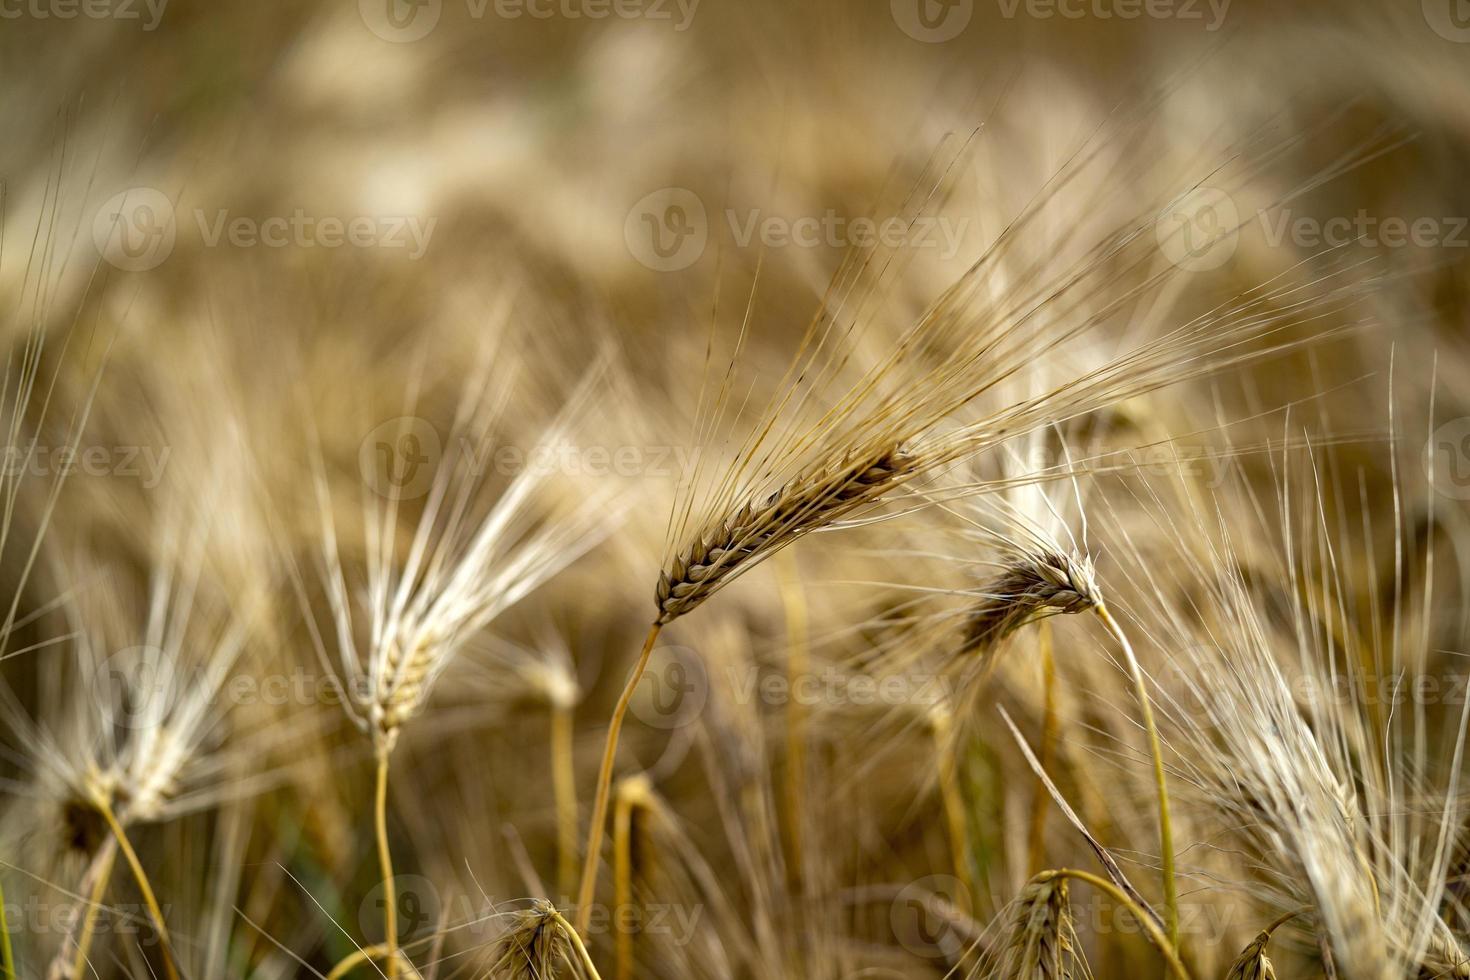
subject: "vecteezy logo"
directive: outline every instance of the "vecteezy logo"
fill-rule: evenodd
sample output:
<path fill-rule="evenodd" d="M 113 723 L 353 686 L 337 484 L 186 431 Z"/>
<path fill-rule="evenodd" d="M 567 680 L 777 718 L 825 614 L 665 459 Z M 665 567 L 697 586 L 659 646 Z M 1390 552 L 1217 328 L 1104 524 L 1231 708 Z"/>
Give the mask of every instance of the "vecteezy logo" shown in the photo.
<path fill-rule="evenodd" d="M 890 0 L 891 14 L 897 26 L 913 39 L 928 43 L 940 43 L 951 40 L 965 30 L 973 15 L 973 0 Z"/>
<path fill-rule="evenodd" d="M 899 943 L 915 955 L 934 958 L 950 958 L 956 950 L 962 948 L 963 939 L 955 927 L 955 910 L 964 908 L 964 885 L 951 875 L 935 874 L 915 881 L 904 887 L 895 898 L 890 908 L 890 924 Z"/>
<path fill-rule="evenodd" d="M 92 681 L 92 690 L 101 717 L 119 728 L 144 729 L 159 725 L 165 720 L 179 689 L 177 674 L 173 659 L 155 646 L 136 646 L 118 651 L 97 665 Z"/>
<path fill-rule="evenodd" d="M 631 709 L 637 718 L 650 727 L 667 730 L 680 728 L 696 720 L 707 703 L 709 692 L 709 681 L 704 663 L 694 650 L 679 646 L 664 646 L 653 650 L 647 670 L 634 693 Z"/>
<path fill-rule="evenodd" d="M 442 11 L 442 0 L 358 0 L 359 15 L 370 31 L 381 39 L 394 43 L 406 43 L 420 40 L 432 31 L 439 21 Z"/>
<path fill-rule="evenodd" d="M 1206 271 L 1220 267 L 1233 256 L 1238 240 L 1238 213 L 1232 198 L 1222 190 L 1201 186 L 1179 197 L 1161 212 L 1155 223 L 1156 238 L 1163 254 L 1172 264 L 1189 271 Z"/>
<path fill-rule="evenodd" d="M 365 935 L 381 934 L 389 901 L 393 902 L 397 917 L 397 928 L 400 939 L 409 939 L 432 931 L 441 918 L 442 904 L 435 887 L 429 879 L 416 875 L 399 875 L 387 883 L 380 882 L 367 893 L 359 908 L 359 926 Z"/>
<path fill-rule="evenodd" d="M 1426 473 L 1439 493 L 1456 500 L 1470 500 L 1470 417 L 1461 417 L 1439 426 L 1432 434 L 1426 446 L 1423 461 Z"/>
<path fill-rule="evenodd" d="M 374 492 L 387 499 L 394 500 L 414 499 L 428 493 L 442 453 L 440 435 L 429 422 L 416 416 L 402 416 L 382 423 L 374 428 L 359 446 L 359 467 L 363 479 Z"/>
<path fill-rule="evenodd" d="M 1470 0 L 1422 0 L 1422 9 L 1425 20 L 1434 32 L 1448 40 L 1460 43 L 1470 43 Z"/>
<path fill-rule="evenodd" d="M 114 267 L 126 271 L 145 271 L 156 267 L 166 259 L 175 245 L 177 232 L 173 204 L 165 194 L 153 188 L 135 187 L 116 194 L 99 209 L 93 223 L 94 244 L 102 258 Z"/>
<path fill-rule="evenodd" d="M 629 210 L 624 227 L 625 244 L 635 259 L 649 268 L 661 272 L 676 271 L 689 267 L 701 257 L 708 241 L 708 221 L 703 203 L 692 191 L 677 187 L 666 187 L 644 196 Z"/>

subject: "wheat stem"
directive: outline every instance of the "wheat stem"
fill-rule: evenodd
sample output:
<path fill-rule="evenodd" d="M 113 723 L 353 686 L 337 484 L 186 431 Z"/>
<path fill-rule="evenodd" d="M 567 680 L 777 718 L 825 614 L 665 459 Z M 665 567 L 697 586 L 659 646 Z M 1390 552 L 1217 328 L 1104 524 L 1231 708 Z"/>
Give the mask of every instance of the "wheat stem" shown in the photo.
<path fill-rule="evenodd" d="M 551 724 L 551 758 L 554 799 L 558 831 L 558 882 L 561 895 L 569 897 L 576 886 L 577 865 L 578 819 L 575 783 L 575 763 L 573 743 L 574 725 L 573 711 L 570 705 L 557 704 L 552 707 Z"/>
<path fill-rule="evenodd" d="M 121 849 L 138 885 L 155 926 L 159 933 L 162 954 L 166 972 L 170 980 L 180 980 L 174 963 L 168 933 L 162 912 L 145 871 L 111 805 L 106 799 L 99 799 L 96 807 L 109 826 Z"/>
<path fill-rule="evenodd" d="M 77 942 L 77 950 L 70 975 L 74 977 L 82 977 L 95 928 L 96 920 L 116 857 L 116 842 L 108 839 L 87 875 L 93 879 L 87 900 L 87 906 L 82 925 L 82 930 Z"/>
<path fill-rule="evenodd" d="M 553 908 L 549 914 L 566 931 L 574 946 L 591 980 L 602 980 L 585 946 L 578 930 L 562 916 L 559 910 Z"/>
<path fill-rule="evenodd" d="M 386 814 L 390 748 L 383 744 L 377 751 L 377 762 L 375 804 L 375 833 L 383 883 L 385 908 L 385 956 L 387 960 L 387 980 L 396 980 L 399 972 L 397 937 L 397 903 L 391 854 L 388 838 Z"/>
<path fill-rule="evenodd" d="M 794 881 L 799 883 L 804 879 L 803 840 L 803 810 L 806 797 L 806 710 L 802 698 L 788 698 L 786 709 L 786 769 L 784 786 L 788 828 L 789 866 Z M 809 672 L 808 620 L 805 596 L 795 558 L 784 563 L 782 594 L 785 606 L 788 643 L 787 674 L 789 689 L 795 690 L 800 678 Z"/>
<path fill-rule="evenodd" d="M 1105 878 L 1082 870 L 1063 868 L 1045 874 L 1068 878 L 1086 883 L 1107 894 L 1125 908 L 1140 924 L 1179 980 L 1193 980 L 1177 953 L 1173 944 L 1159 927 L 1152 916 L 1120 888 Z"/>
<path fill-rule="evenodd" d="M 325 980 L 340 980 L 359 965 L 386 957 L 388 953 L 387 943 L 381 943 L 356 950 L 337 963 L 326 975 Z M 417 975 L 411 963 L 407 962 L 405 955 L 399 950 L 395 952 L 394 958 L 413 975 Z"/>
<path fill-rule="evenodd" d="M 14 958 L 11 940 L 6 922 L 7 916 L 0 915 L 0 964 L 3 964 L 4 976 L 7 980 L 16 980 L 17 975 L 15 971 Z M 0 909 L 6 909 L 3 883 L 0 883 Z"/>
<path fill-rule="evenodd" d="M 1043 619 L 1037 626 L 1038 645 L 1041 656 L 1044 694 L 1043 721 L 1039 756 L 1043 771 L 1051 770 L 1054 746 L 1058 735 L 1058 717 L 1056 707 L 1056 675 L 1051 624 Z M 1028 873 L 1033 875 L 1042 871 L 1046 817 L 1052 800 L 1039 776 L 1036 780 L 1028 848 Z"/>
<path fill-rule="evenodd" d="M 619 698 L 610 721 L 596 788 L 577 904 L 574 933 L 579 933 L 589 926 L 608 805 L 608 801 L 620 730 L 634 692 L 648 665 L 654 645 L 663 626 L 655 622 L 650 628 L 638 660 Z"/>
<path fill-rule="evenodd" d="M 619 788 L 614 815 L 614 923 L 621 922 L 624 909 L 632 905 L 632 821 L 636 801 L 632 794 L 622 792 Z M 630 928 L 616 927 L 616 980 L 633 980 L 633 937 Z"/>
<path fill-rule="evenodd" d="M 1172 824 L 1161 745 L 1143 673 L 1129 640 L 1104 603 L 1098 602 L 1094 608 L 1101 621 L 1122 647 L 1135 687 L 1152 756 L 1159 811 L 1159 825 L 1165 921 L 1171 946 L 1177 946 L 1179 925 Z"/>
<path fill-rule="evenodd" d="M 963 890 L 963 910 L 968 913 L 972 911 L 973 896 L 972 859 L 966 808 L 960 779 L 955 739 L 951 735 L 953 728 L 952 718 L 948 710 L 941 707 L 931 713 L 930 725 L 938 756 L 939 786 L 951 845 L 954 868 Z"/>

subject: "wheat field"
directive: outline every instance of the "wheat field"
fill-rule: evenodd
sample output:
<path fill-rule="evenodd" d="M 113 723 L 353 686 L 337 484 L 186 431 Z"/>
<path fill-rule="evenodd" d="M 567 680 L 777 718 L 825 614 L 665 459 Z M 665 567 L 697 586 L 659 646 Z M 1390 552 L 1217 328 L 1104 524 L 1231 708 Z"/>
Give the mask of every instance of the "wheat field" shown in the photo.
<path fill-rule="evenodd" d="M 0 389 L 0 978 L 472 980 L 985 980 L 1426 980 L 1470 975 L 1470 333 L 1470 14 L 1463 0 L 889 0 L 305 0 L 0 0 L 0 305 L 7 357 Z"/>

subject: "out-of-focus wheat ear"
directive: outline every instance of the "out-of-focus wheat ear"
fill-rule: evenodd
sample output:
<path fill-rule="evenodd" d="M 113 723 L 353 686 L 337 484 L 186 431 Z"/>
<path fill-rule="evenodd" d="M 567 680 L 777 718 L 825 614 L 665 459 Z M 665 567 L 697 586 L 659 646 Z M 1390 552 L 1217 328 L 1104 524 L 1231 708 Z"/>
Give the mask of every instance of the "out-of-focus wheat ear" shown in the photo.
<path fill-rule="evenodd" d="M 573 972 L 595 980 L 601 979 L 578 933 L 549 901 L 536 900 L 530 909 L 516 913 L 512 927 L 496 943 L 487 977 L 491 980 L 553 980 L 560 975 L 564 966 Z"/>
<path fill-rule="evenodd" d="M 1163 957 L 1177 980 L 1192 980 L 1191 976 L 1176 952 L 1175 945 L 1165 934 L 1152 913 L 1116 884 L 1097 875 L 1075 869 L 1062 868 L 1042 872 L 1031 880 L 1031 885 L 1042 885 L 1068 879 L 1084 883 L 1104 893 L 1124 907 L 1143 929 L 1147 937 Z M 1012 972 L 1004 975 L 1018 977 L 1053 976 L 1049 974 Z M 1033 904 L 1038 895 L 1053 901 L 1050 895 L 1032 892 Z M 1062 920 L 1070 932 L 1070 917 Z M 1065 906 L 1065 892 L 1061 902 Z M 1016 947 L 1013 938 L 1012 951 Z"/>
<path fill-rule="evenodd" d="M 692 611 L 725 585 L 799 537 L 825 527 L 878 500 L 919 470 L 918 460 L 895 443 L 871 451 L 850 453 L 833 462 L 827 460 L 800 474 L 761 501 L 747 501 L 732 513 L 717 516 L 696 534 L 687 548 L 673 556 L 661 573 L 655 592 L 658 624 L 664 625 Z"/>
<path fill-rule="evenodd" d="M 1092 563 L 1086 556 L 1059 550 L 1045 549 L 1036 551 L 1021 551 L 1012 556 L 995 579 L 976 590 L 980 597 L 966 615 L 957 655 L 979 660 L 982 678 L 993 672 L 999 650 L 1006 639 L 1030 622 L 1051 615 L 1080 613 L 1094 608 L 1102 601 Z"/>
<path fill-rule="evenodd" d="M 1430 941 L 1421 961 L 1418 980 L 1465 980 L 1470 977 L 1470 958 L 1458 941 L 1441 920 L 1431 935 Z"/>

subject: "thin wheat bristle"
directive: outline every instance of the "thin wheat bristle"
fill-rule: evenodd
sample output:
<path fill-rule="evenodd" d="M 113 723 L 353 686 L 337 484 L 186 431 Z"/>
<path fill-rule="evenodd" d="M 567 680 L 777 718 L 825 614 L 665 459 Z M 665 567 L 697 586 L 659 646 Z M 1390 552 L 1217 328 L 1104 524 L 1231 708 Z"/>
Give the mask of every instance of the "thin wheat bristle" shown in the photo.
<path fill-rule="evenodd" d="M 828 465 L 797 476 L 758 504 L 748 502 L 731 516 L 715 523 L 695 537 L 695 544 L 674 559 L 660 575 L 655 596 L 660 624 L 666 624 L 693 610 L 736 576 L 795 538 L 828 525 L 877 499 L 918 470 L 918 460 L 897 444 L 872 454 L 844 456 L 836 466 Z"/>

